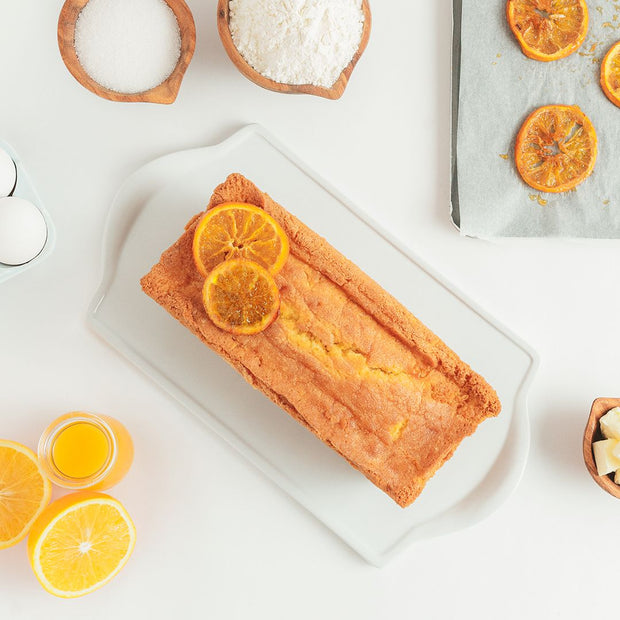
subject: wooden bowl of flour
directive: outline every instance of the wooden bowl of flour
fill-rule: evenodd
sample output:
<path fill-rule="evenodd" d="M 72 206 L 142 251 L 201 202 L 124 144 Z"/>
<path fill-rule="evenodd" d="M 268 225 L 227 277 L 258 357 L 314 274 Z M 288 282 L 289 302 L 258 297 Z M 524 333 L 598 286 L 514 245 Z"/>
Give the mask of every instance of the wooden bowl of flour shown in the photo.
<path fill-rule="evenodd" d="M 57 32 L 59 49 L 63 60 L 68 70 L 81 85 L 100 97 L 117 102 L 143 102 L 163 104 L 170 104 L 174 102 L 177 96 L 185 73 L 193 56 L 196 42 L 196 30 L 193 16 L 191 11 L 184 0 L 164 0 L 175 15 L 178 24 L 181 41 L 180 55 L 175 68 L 163 82 L 151 89 L 135 93 L 128 93 L 116 91 L 105 87 L 94 80 L 86 71 L 80 62 L 75 47 L 75 36 L 76 24 L 82 10 L 88 4 L 89 0 L 66 0 L 60 12 Z"/>
<path fill-rule="evenodd" d="M 258 85 L 266 89 L 282 93 L 293 94 L 308 94 L 335 100 L 342 96 L 346 88 L 352 72 L 367 46 L 371 30 L 371 13 L 368 0 L 363 0 L 362 5 L 364 20 L 362 35 L 358 48 L 351 60 L 331 87 L 327 88 L 310 84 L 290 84 L 278 82 L 263 75 L 253 68 L 245 59 L 235 45 L 229 26 L 230 15 L 229 8 L 229 0 L 218 0 L 218 14 L 217 21 L 219 34 L 224 47 L 229 57 L 241 73 L 247 78 Z"/>

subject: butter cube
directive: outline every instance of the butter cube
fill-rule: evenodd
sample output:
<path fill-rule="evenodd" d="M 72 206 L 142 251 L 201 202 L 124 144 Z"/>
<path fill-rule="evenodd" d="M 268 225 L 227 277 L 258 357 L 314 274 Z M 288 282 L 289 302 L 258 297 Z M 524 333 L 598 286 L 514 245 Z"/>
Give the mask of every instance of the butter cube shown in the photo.
<path fill-rule="evenodd" d="M 614 448 L 619 444 L 618 440 L 612 439 L 608 439 L 595 442 L 592 445 L 598 475 L 605 475 L 620 469 L 620 459 L 613 454 Z"/>
<path fill-rule="evenodd" d="M 620 440 L 620 407 L 615 407 L 609 411 L 603 416 L 600 419 L 600 425 L 603 436 L 608 439 L 613 439 Z"/>

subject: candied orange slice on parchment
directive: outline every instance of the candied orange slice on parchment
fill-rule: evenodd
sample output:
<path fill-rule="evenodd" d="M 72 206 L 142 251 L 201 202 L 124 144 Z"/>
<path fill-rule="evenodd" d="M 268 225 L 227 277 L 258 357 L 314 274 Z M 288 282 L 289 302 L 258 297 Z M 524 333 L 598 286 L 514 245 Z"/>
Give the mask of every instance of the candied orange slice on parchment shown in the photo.
<path fill-rule="evenodd" d="M 563 58 L 571 54 L 579 48 L 585 39 L 588 28 L 588 10 L 585 0 L 508 0 L 506 9 L 508 22 L 521 47 L 524 54 L 533 59 L 541 61 L 551 61 Z"/>
<path fill-rule="evenodd" d="M 278 273 L 288 258 L 289 246 L 287 236 L 279 224 L 264 210 L 254 205 L 243 203 L 226 203 L 209 210 L 201 219 L 195 231 L 193 243 L 194 260 L 198 269 L 203 276 L 207 276 L 216 266 L 229 259 L 245 259 L 254 261 L 274 275 Z"/>
<path fill-rule="evenodd" d="M 532 112 L 523 124 L 516 138 L 515 155 L 516 166 L 523 180 L 534 189 L 545 192 L 559 193 L 572 189 L 585 180 L 591 173 L 595 165 L 597 153 L 597 139 L 595 130 L 590 120 L 577 106 L 557 105 L 542 106 Z"/>
<path fill-rule="evenodd" d="M 606 95 L 616 106 L 620 107 L 620 40 L 612 46 L 606 55 L 602 63 L 601 70 L 601 85 Z"/>
<path fill-rule="evenodd" d="M 244 259 L 231 259 L 222 263 L 210 272 L 206 279 L 203 289 L 203 301 L 206 312 L 215 325 L 225 331 L 236 334 L 255 334 L 261 332 L 274 322 L 278 315 L 280 304 L 279 290 L 271 273 L 256 262 Z"/>

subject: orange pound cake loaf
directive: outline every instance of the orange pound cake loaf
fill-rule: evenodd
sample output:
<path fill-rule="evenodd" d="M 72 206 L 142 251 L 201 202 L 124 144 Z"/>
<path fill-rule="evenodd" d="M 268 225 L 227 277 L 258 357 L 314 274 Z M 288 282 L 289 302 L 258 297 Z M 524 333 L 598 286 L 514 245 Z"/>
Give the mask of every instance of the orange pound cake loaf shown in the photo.
<path fill-rule="evenodd" d="M 241 175 L 233 174 L 214 191 L 207 210 L 228 202 L 249 203 L 265 210 L 284 229 L 290 243 L 290 255 L 275 279 L 281 296 L 278 318 L 261 333 L 250 335 L 229 333 L 215 326 L 204 309 L 202 292 L 205 276 L 200 274 L 194 262 L 192 248 L 194 232 L 202 214 L 192 218 L 181 237 L 162 254 L 161 259 L 141 281 L 145 292 L 242 374 L 246 380 L 310 430 L 404 508 L 413 502 L 433 475 L 483 420 L 500 412 L 500 403 L 494 390 L 435 335 L 380 286 L 320 237 Z"/>

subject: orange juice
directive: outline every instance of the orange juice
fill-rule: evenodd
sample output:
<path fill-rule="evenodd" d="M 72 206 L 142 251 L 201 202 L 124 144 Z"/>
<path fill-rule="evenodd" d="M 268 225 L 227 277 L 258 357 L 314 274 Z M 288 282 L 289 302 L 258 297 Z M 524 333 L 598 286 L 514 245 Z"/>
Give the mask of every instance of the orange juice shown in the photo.
<path fill-rule="evenodd" d="M 89 488 L 98 490 L 107 489 L 120 481 L 127 472 L 133 459 L 133 445 L 130 435 L 122 424 L 112 417 L 79 412 L 74 412 L 62 416 L 51 423 L 39 440 L 39 456 L 43 468 L 52 482 L 66 488 L 77 489 Z"/>

